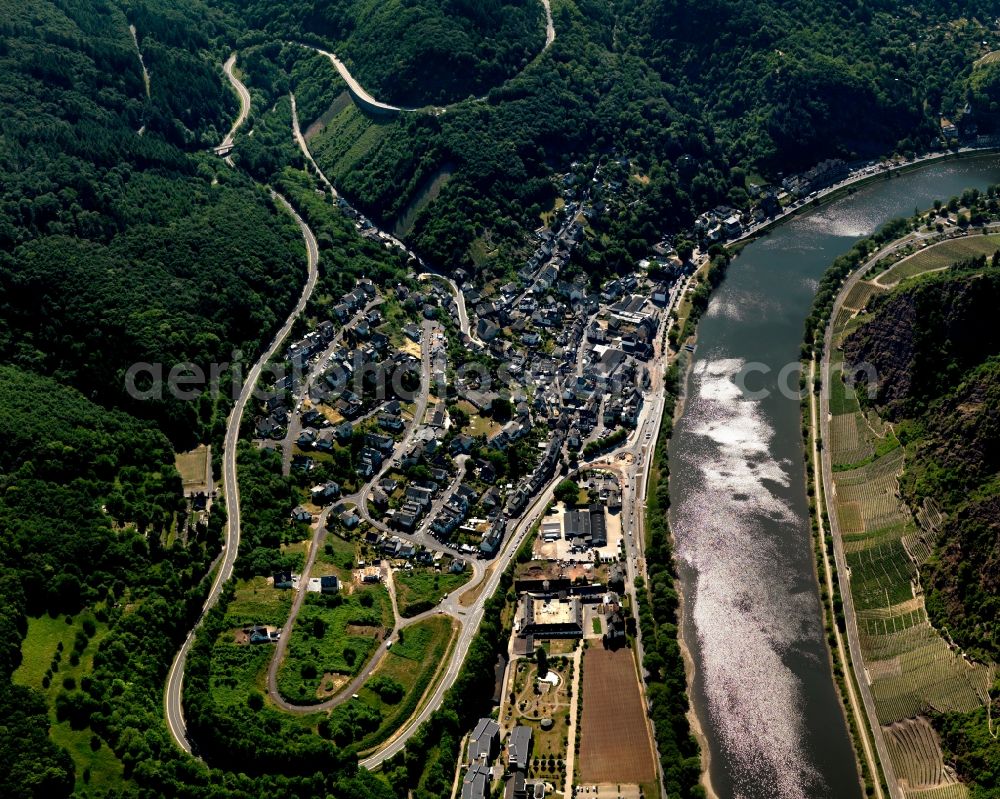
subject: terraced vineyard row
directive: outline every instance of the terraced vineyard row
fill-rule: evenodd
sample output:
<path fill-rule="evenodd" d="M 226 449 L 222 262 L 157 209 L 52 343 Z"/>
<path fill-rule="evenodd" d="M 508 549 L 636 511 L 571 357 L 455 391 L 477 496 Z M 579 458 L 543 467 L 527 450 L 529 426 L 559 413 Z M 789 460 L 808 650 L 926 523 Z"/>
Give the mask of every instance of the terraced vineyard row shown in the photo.
<path fill-rule="evenodd" d="M 957 782 L 953 784 L 920 790 L 904 790 L 907 799 L 965 799 L 969 796 L 967 788 L 961 783 Z"/>
<path fill-rule="evenodd" d="M 905 780 L 906 787 L 917 790 L 950 786 L 957 782 L 955 778 L 943 764 L 943 757 L 938 737 L 933 728 L 926 718 L 918 717 L 889 725 L 884 728 L 886 741 L 895 772 L 901 781 Z"/>
<path fill-rule="evenodd" d="M 871 282 L 859 281 L 850 291 L 843 303 L 843 308 L 855 311 L 860 311 L 867 307 L 870 300 L 875 295 L 887 291 L 884 287 Z"/>
<path fill-rule="evenodd" d="M 928 626 L 929 634 L 920 645 L 887 660 L 866 661 L 878 718 L 883 725 L 933 710 L 940 712 L 968 712 L 980 706 L 990 677 L 988 668 L 980 664 L 970 665 Z"/>
<path fill-rule="evenodd" d="M 858 412 L 834 416 L 831 420 L 831 457 L 835 466 L 840 466 L 860 463 L 872 457 L 875 451 L 874 447 L 868 437 L 868 426 L 862 413 Z"/>
<path fill-rule="evenodd" d="M 946 240 L 930 246 L 900 261 L 878 277 L 878 282 L 884 287 L 892 287 L 907 279 L 927 272 L 945 268 L 958 261 L 981 255 L 992 256 L 995 251 L 1000 248 L 1000 235 L 972 236 Z"/>
<path fill-rule="evenodd" d="M 882 727 L 888 755 L 906 799 L 967 799 L 968 791 L 945 765 L 940 743 L 925 714 L 932 712 L 968 712 L 984 705 L 994 676 L 994 668 L 969 661 L 929 623 L 918 570 L 931 554 L 943 517 L 930 499 L 918 509 L 916 519 L 899 494 L 899 478 L 905 467 L 906 450 L 897 439 L 893 428 L 872 409 L 863 409 L 844 379 L 843 339 L 866 320 L 862 311 L 876 294 L 887 289 L 889 273 L 894 281 L 951 263 L 959 258 L 991 251 L 1000 245 L 1000 236 L 994 240 L 954 240 L 911 256 L 878 278 L 879 285 L 863 282 L 856 283 L 835 315 L 829 377 L 829 423 L 824 444 L 829 453 L 833 485 L 829 511 L 838 521 L 862 659 L 854 664 L 860 681 L 869 685 L 877 722 Z"/>
<path fill-rule="evenodd" d="M 917 571 L 899 539 L 889 539 L 860 552 L 848 554 L 847 560 L 855 604 L 858 611 L 881 607 L 887 609 L 913 597 L 913 586 Z"/>

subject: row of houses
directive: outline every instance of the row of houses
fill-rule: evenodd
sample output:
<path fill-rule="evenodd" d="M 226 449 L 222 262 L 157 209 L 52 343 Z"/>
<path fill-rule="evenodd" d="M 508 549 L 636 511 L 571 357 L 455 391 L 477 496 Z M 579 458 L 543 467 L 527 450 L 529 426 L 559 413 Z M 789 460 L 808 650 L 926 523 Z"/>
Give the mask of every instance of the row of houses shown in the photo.
<path fill-rule="evenodd" d="M 492 794 L 490 790 L 494 777 L 493 765 L 501 753 L 501 730 L 496 721 L 490 718 L 481 718 L 468 739 L 468 768 L 463 777 L 461 798 L 466 799 L 485 799 Z M 518 724 L 510 731 L 506 746 L 506 766 L 512 776 L 513 799 L 525 799 L 528 795 L 525 777 L 530 761 L 532 745 L 532 728 Z M 538 796 L 533 787 L 531 796 Z"/>

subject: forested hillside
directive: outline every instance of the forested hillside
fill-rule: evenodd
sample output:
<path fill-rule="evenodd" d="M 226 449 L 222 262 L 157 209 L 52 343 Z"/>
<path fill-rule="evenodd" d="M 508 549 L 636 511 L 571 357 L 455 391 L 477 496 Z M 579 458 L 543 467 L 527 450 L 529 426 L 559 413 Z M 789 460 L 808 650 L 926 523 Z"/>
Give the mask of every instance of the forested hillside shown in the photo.
<path fill-rule="evenodd" d="M 234 13 L 244 17 L 250 28 L 266 32 L 271 38 L 292 38 L 334 50 L 369 91 L 386 102 L 418 107 L 455 101 L 481 94 L 518 72 L 541 50 L 544 43 L 544 17 L 539 0 L 321 0 L 298 2 L 266 0 L 222 0 Z"/>
<path fill-rule="evenodd" d="M 674 83 L 680 105 L 698 107 L 733 157 L 776 171 L 791 172 L 829 156 L 876 155 L 897 147 L 902 151 L 929 144 L 938 133 L 938 113 L 949 114 L 966 103 L 959 78 L 971 70 L 971 50 L 997 13 L 990 2 L 883 2 L 879 3 L 748 0 L 697 2 L 690 0 L 627 0 L 620 30 L 624 49 L 643 54 L 667 83 Z"/>
<path fill-rule="evenodd" d="M 178 751 L 164 726 L 162 692 L 170 660 L 199 613 L 211 564 L 219 551 L 224 510 L 189 528 L 173 449 L 219 438 L 229 406 L 227 378 L 218 399 L 137 402 L 127 394 L 124 373 L 134 362 L 210 364 L 252 358 L 286 314 L 304 276 L 304 252 L 298 227 L 272 204 L 264 189 L 207 152 L 230 124 L 237 105 L 218 68 L 235 33 L 230 19 L 198 2 L 141 2 L 123 5 L 103 0 L 19 0 L 0 3 L 0 209 L 0 621 L 3 643 L 0 658 L 0 796 L 239 796 L 379 793 L 378 786 L 354 784 L 353 761 L 342 762 L 333 746 L 317 740 L 311 746 L 342 766 L 328 777 L 252 777 L 210 770 Z M 130 22 L 151 77 L 148 97 Z M 282 755 L 294 748 L 294 737 L 284 737 Z"/>

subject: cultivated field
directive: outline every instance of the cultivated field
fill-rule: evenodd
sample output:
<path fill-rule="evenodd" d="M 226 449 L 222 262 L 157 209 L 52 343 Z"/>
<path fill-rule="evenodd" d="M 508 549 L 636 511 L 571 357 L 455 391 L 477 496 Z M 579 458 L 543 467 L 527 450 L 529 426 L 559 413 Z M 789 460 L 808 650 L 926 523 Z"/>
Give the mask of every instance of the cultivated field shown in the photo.
<path fill-rule="evenodd" d="M 582 729 L 577 781 L 583 783 L 651 783 L 655 778 L 655 764 L 632 654 L 627 648 L 613 651 L 592 647 L 586 651 L 583 666 L 583 686 Z"/>
<path fill-rule="evenodd" d="M 930 246 L 902 260 L 876 278 L 881 287 L 892 288 L 904 280 L 924 273 L 945 268 L 958 261 L 981 255 L 992 256 L 994 252 L 1000 248 L 1000 235 L 992 235 L 986 236 L 976 235 L 947 240 Z"/>
<path fill-rule="evenodd" d="M 885 292 L 885 287 L 871 282 L 859 281 L 851 290 L 843 303 L 843 308 L 855 311 L 859 311 L 864 309 L 874 295 Z"/>
<path fill-rule="evenodd" d="M 964 787 L 959 784 L 953 774 L 943 764 L 943 757 L 938 736 L 927 719 L 923 717 L 918 717 L 883 727 L 886 742 L 894 770 L 907 796 L 923 796 L 928 789 L 963 789 L 962 793 L 946 793 L 933 795 L 952 796 L 965 796 Z"/>

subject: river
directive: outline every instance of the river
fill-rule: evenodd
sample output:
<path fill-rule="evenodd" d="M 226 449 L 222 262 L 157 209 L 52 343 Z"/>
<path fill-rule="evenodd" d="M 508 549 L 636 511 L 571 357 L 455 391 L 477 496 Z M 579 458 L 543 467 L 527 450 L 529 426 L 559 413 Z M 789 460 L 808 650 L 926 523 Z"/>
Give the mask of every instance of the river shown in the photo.
<path fill-rule="evenodd" d="M 734 261 L 699 325 L 698 345 L 686 386 L 686 403 L 670 444 L 671 513 L 684 603 L 684 639 L 694 661 L 692 699 L 710 756 L 709 777 L 715 793 L 723 799 L 853 799 L 862 795 L 850 739 L 831 673 L 820 612 L 802 454 L 799 399 L 777 390 L 781 367 L 797 364 L 804 323 L 820 278 L 833 259 L 888 220 L 970 189 L 1000 182 L 1000 158 L 990 157 L 938 163 L 857 189 L 855 193 L 781 225 L 769 235 L 747 246 Z M 743 382 L 753 397 L 738 389 L 739 375 L 748 375 Z M 797 388 L 797 372 L 787 383 Z"/>

